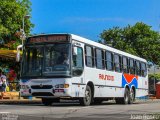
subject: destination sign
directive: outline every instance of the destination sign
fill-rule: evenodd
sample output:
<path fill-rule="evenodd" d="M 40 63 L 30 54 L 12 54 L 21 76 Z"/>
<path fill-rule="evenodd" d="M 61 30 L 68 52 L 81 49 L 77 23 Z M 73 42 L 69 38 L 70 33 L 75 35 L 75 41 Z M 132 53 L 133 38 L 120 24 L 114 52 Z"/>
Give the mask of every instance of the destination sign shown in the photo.
<path fill-rule="evenodd" d="M 69 39 L 68 35 L 48 35 L 46 36 L 40 36 L 32 37 L 28 39 L 28 43 L 40 43 L 43 42 L 41 43 L 48 42 L 68 42 L 69 40 Z"/>

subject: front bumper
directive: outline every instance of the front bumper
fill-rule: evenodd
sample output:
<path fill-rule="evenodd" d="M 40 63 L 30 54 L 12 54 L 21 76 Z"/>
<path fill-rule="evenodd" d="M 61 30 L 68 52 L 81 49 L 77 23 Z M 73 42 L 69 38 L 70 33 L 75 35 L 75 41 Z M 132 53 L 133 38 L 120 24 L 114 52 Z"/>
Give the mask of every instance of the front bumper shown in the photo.
<path fill-rule="evenodd" d="M 69 90 L 65 88 L 61 89 L 63 88 L 59 89 L 35 89 L 21 90 L 20 91 L 21 96 L 26 96 L 41 97 L 66 97 L 70 96 L 69 91 Z"/>

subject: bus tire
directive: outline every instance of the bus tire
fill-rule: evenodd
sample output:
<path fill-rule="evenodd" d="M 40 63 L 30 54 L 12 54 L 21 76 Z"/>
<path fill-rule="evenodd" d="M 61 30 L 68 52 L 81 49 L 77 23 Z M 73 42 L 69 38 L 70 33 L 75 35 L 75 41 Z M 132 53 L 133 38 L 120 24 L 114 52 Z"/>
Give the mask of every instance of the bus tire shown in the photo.
<path fill-rule="evenodd" d="M 53 101 L 52 99 L 46 98 L 42 98 L 42 104 L 46 106 L 48 106 L 52 105 Z"/>
<path fill-rule="evenodd" d="M 91 104 L 92 98 L 92 94 L 90 86 L 87 85 L 86 88 L 85 92 L 85 96 L 84 97 L 79 99 L 80 104 L 84 106 L 89 106 Z"/>
<path fill-rule="evenodd" d="M 125 88 L 124 97 L 120 98 L 116 98 L 115 100 L 117 104 L 129 104 L 130 94 L 129 89 L 127 88 Z"/>
<path fill-rule="evenodd" d="M 133 103 L 135 100 L 135 93 L 133 89 L 131 89 L 129 99 L 129 104 L 133 104 Z"/>
<path fill-rule="evenodd" d="M 130 92 L 128 88 L 125 88 L 125 91 L 124 96 L 122 102 L 122 104 L 128 104 L 129 102 L 130 96 Z"/>

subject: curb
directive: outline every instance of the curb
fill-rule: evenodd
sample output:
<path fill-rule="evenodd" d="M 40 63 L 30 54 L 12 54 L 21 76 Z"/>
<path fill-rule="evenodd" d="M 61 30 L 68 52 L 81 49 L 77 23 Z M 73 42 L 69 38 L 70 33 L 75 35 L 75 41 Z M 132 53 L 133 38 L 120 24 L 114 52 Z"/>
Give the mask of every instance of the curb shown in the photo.
<path fill-rule="evenodd" d="M 42 104 L 42 103 L 41 99 L 1 99 L 0 102 L 0 104 Z M 160 103 L 160 99 L 136 99 L 134 103 Z M 109 100 L 111 101 L 106 101 L 109 102 L 114 102 L 114 100 Z M 62 102 L 66 102 L 68 101 L 63 101 L 62 99 Z"/>

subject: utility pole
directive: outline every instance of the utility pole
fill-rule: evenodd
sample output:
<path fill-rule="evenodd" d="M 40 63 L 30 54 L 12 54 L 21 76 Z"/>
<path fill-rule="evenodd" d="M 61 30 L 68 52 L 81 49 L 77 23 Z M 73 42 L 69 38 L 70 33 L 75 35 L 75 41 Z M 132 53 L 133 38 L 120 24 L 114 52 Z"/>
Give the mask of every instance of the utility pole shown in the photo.
<path fill-rule="evenodd" d="M 22 44 L 22 48 L 24 44 L 24 42 L 25 38 L 26 40 L 25 27 L 25 19 L 31 18 L 30 17 L 30 15 L 25 15 L 24 17 L 23 15 L 22 22 L 22 29 L 20 30 L 22 34 L 21 36 Z"/>

